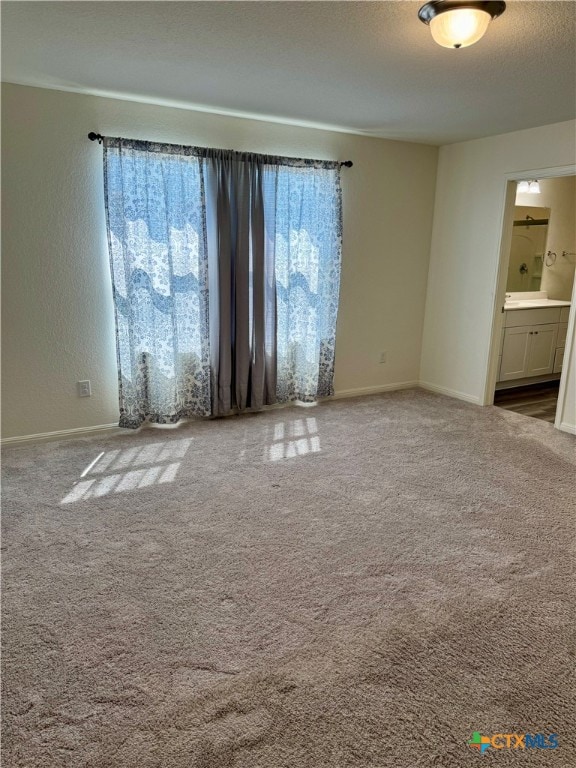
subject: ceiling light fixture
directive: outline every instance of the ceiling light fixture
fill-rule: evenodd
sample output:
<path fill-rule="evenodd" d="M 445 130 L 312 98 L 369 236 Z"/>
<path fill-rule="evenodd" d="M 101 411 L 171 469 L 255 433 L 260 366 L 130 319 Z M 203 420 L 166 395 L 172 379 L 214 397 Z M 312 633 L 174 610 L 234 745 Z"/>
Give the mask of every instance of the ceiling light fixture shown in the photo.
<path fill-rule="evenodd" d="M 534 180 L 529 182 L 529 188 L 528 192 L 534 194 L 540 194 L 540 187 L 539 182 L 538 180 Z"/>
<path fill-rule="evenodd" d="M 538 180 L 525 180 L 518 182 L 517 189 L 517 193 L 540 194 L 541 193 L 539 182 Z"/>
<path fill-rule="evenodd" d="M 501 15 L 506 7 L 506 3 L 497 1 L 479 1 L 435 0 L 422 5 L 417 15 L 423 23 L 429 25 L 433 39 L 441 46 L 458 49 L 472 45 L 483 37 L 491 21 Z"/>

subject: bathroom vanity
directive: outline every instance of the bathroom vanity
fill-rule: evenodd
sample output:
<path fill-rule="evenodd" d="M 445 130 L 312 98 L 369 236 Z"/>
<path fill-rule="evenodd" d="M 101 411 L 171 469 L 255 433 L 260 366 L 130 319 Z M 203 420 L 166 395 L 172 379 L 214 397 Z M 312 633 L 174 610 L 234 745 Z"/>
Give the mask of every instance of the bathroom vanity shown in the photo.
<path fill-rule="evenodd" d="M 570 302 L 548 299 L 545 291 L 519 294 L 507 294 L 504 309 L 505 316 L 500 340 L 498 384 L 515 382 L 519 385 L 530 383 L 527 379 L 537 381 L 559 378 L 561 373 L 570 307 Z"/>

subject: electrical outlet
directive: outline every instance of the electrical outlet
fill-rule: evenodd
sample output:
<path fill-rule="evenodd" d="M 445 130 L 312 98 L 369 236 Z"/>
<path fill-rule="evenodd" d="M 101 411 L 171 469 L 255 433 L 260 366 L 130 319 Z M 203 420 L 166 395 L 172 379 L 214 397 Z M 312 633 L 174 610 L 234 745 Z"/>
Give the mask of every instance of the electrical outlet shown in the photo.
<path fill-rule="evenodd" d="M 379 361 L 382 364 L 387 362 L 387 352 L 385 351 L 381 353 Z"/>
<path fill-rule="evenodd" d="M 77 382 L 78 397 L 90 397 L 92 393 L 91 392 L 91 384 L 89 380 L 84 380 L 86 381 L 81 381 Z"/>

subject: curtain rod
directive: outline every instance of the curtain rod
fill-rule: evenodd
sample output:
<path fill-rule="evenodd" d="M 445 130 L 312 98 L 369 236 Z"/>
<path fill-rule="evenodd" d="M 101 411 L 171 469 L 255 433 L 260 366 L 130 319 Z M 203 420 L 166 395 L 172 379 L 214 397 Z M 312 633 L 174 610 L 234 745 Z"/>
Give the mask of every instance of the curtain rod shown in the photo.
<path fill-rule="evenodd" d="M 91 132 L 87 135 L 90 141 L 97 141 L 101 145 L 105 137 L 99 133 Z M 349 160 L 350 161 L 341 161 L 339 166 L 351 167 L 353 166 L 353 162 Z"/>

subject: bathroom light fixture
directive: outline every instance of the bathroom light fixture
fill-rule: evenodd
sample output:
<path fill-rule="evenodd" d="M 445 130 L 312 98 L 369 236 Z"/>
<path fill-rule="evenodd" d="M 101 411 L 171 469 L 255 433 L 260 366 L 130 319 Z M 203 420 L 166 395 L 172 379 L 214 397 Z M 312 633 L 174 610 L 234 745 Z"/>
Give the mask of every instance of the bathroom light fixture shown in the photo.
<path fill-rule="evenodd" d="M 518 183 L 517 188 L 517 192 L 519 193 L 540 194 L 540 186 L 538 180 L 523 180 Z"/>
<path fill-rule="evenodd" d="M 485 33 L 491 20 L 495 19 L 503 13 L 506 7 L 505 2 L 494 1 L 440 0 L 434 0 L 422 6 L 417 15 L 423 23 L 429 25 L 433 39 L 441 46 L 456 49 L 469 46 L 481 39 Z"/>

